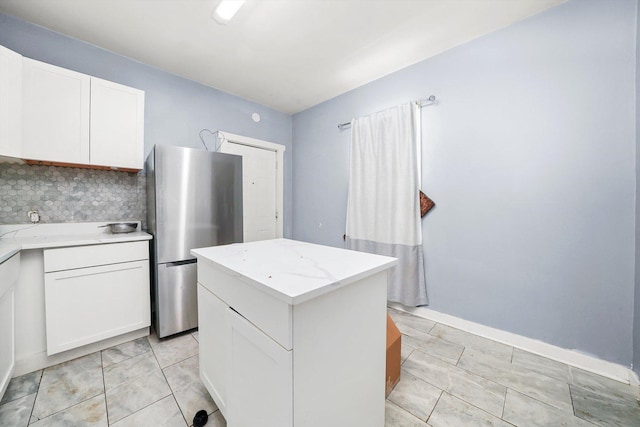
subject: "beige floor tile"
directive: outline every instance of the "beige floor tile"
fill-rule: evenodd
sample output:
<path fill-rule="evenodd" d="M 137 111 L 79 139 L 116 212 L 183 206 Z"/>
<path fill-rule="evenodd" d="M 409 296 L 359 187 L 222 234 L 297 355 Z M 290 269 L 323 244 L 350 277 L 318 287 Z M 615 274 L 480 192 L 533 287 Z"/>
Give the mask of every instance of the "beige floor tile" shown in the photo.
<path fill-rule="evenodd" d="M 459 362 L 458 367 L 517 391 L 568 412 L 573 411 L 569 387 L 566 382 L 554 379 L 523 367 L 506 362 L 498 358 L 488 358 L 486 353 L 469 348 L 465 350 Z"/>
<path fill-rule="evenodd" d="M 30 416 L 36 397 L 35 393 L 5 403 L 0 406 L 0 426 L 22 427 L 26 427 L 30 420 Z"/>
<path fill-rule="evenodd" d="M 411 355 L 403 365 L 403 370 L 431 384 L 484 410 L 496 416 L 501 416 L 506 392 L 506 387 L 464 370 L 425 353 L 418 349 L 411 354 Z"/>
<path fill-rule="evenodd" d="M 168 366 L 181 361 L 198 354 L 199 346 L 195 338 L 189 333 L 181 335 L 167 338 L 160 340 L 155 334 L 148 337 L 149 342 L 161 368 L 164 368 Z"/>
<path fill-rule="evenodd" d="M 464 346 L 450 342 L 440 338 L 430 335 L 417 338 L 407 336 L 405 340 L 408 345 L 414 348 L 418 348 L 426 353 L 439 358 L 454 365 L 457 363 L 464 350 Z"/>
<path fill-rule="evenodd" d="M 143 375 L 147 376 L 161 371 L 153 352 L 149 351 L 140 355 L 126 359 L 120 362 L 110 365 L 103 369 L 105 387 L 107 391 L 112 389 L 125 382 L 136 377 Z"/>
<path fill-rule="evenodd" d="M 571 392 L 576 416 L 601 426 L 640 426 L 640 404 L 635 398 L 627 399 L 621 399 L 617 396 L 604 391 L 593 391 L 572 385 Z"/>
<path fill-rule="evenodd" d="M 152 350 L 146 337 L 143 337 L 138 339 L 121 344 L 102 351 L 102 359 L 103 367 L 107 367 L 111 365 L 139 355 Z"/>
<path fill-rule="evenodd" d="M 107 427 L 107 415 L 105 401 L 105 395 L 101 394 L 50 416 L 29 425 L 35 427 Z"/>
<path fill-rule="evenodd" d="M 402 371 L 400 381 L 388 397 L 389 400 L 421 420 L 426 421 L 436 404 L 442 392 L 440 389 L 412 375 L 406 371 Z"/>
<path fill-rule="evenodd" d="M 427 424 L 403 409 L 392 403 L 387 400 L 385 407 L 385 427 L 427 427 Z"/>
<path fill-rule="evenodd" d="M 116 422 L 158 401 L 167 396 L 171 395 L 171 391 L 161 371 L 147 376 L 139 376 L 127 381 L 112 389 L 106 391 L 108 415 L 110 424 Z"/>
<path fill-rule="evenodd" d="M 547 376 L 551 378 L 563 381 L 569 383 L 571 376 L 571 369 L 568 365 L 537 355 L 518 349 L 514 349 L 512 361 L 513 364 L 520 367 L 539 374 Z"/>
<path fill-rule="evenodd" d="M 414 337 L 426 337 L 431 329 L 435 326 L 436 322 L 406 313 L 402 311 L 389 308 L 387 311 L 402 334 Z"/>
<path fill-rule="evenodd" d="M 114 427 L 140 427 L 144 426 L 163 427 L 186 427 L 187 425 L 173 397 L 168 396 L 115 423 L 110 424 Z M 209 427 L 209 422 L 206 426 Z"/>
<path fill-rule="evenodd" d="M 594 425 L 576 417 L 571 413 L 561 410 L 513 390 L 508 389 L 503 418 L 504 420 L 519 426 L 544 427 L 552 426 L 557 427 L 592 427 Z"/>
<path fill-rule="evenodd" d="M 504 344 L 493 341 L 455 328 L 441 324 L 437 324 L 430 332 L 430 335 L 434 336 L 449 342 L 473 349 L 478 353 L 484 353 L 494 358 L 503 360 L 510 363 L 512 356 L 513 348 Z"/>
<path fill-rule="evenodd" d="M 104 393 L 104 389 L 100 353 L 97 352 L 86 356 L 45 369 L 43 373 L 32 415 L 39 419 L 45 418 L 50 415 L 62 410 L 68 408 L 97 395 Z"/>
<path fill-rule="evenodd" d="M 215 412 L 218 408 L 199 378 L 198 359 L 199 356 L 194 356 L 183 361 L 170 366 L 163 370 L 165 376 L 185 419 L 190 422 L 199 410 L 206 410 L 209 415 Z"/>
<path fill-rule="evenodd" d="M 40 382 L 42 376 L 43 370 L 39 370 L 11 379 L 3 397 L 0 403 L 1 404 L 24 397 L 25 396 L 33 394 L 37 392 Z"/>
<path fill-rule="evenodd" d="M 431 415 L 428 420 L 429 425 L 435 427 L 511 427 L 509 424 L 500 419 L 447 393 L 443 393 Z"/>

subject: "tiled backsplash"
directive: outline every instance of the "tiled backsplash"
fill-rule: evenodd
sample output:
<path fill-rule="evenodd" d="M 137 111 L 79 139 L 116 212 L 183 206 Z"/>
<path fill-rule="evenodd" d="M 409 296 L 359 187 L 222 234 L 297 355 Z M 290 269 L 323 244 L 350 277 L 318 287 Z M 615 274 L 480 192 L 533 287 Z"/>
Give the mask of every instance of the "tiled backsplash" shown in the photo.
<path fill-rule="evenodd" d="M 42 223 L 84 222 L 131 220 L 143 220 L 143 228 L 146 228 L 146 193 L 144 172 L 136 173 L 50 166 L 33 166 L 10 163 L 0 163 L 0 224 L 12 224 L 29 223 L 26 211 L 37 210 L 40 214 Z"/>

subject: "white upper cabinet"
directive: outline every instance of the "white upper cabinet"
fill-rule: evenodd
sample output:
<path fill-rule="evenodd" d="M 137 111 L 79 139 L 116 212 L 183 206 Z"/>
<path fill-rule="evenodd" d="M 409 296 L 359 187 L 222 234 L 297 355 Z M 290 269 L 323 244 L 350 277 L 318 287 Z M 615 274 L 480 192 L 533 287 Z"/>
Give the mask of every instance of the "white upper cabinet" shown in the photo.
<path fill-rule="evenodd" d="M 18 157 L 29 160 L 138 170 L 143 168 L 144 132 L 144 92 L 139 90 L 27 58 L 23 58 L 22 67 L 22 151 Z"/>
<path fill-rule="evenodd" d="M 0 45 L 0 156 L 20 157 L 22 150 L 21 131 L 22 125 L 21 121 L 22 109 L 21 105 L 22 73 L 22 57 L 21 55 Z"/>
<path fill-rule="evenodd" d="M 89 164 L 89 117 L 90 95 L 90 76 L 23 57 L 23 108 L 22 131 L 23 137 L 22 158 L 26 159 L 81 164 Z"/>
<path fill-rule="evenodd" d="M 142 169 L 143 165 L 144 117 L 144 92 L 140 90 L 92 77 L 91 82 L 90 149 L 90 160 L 92 165 L 102 165 L 114 167 L 134 169 Z"/>

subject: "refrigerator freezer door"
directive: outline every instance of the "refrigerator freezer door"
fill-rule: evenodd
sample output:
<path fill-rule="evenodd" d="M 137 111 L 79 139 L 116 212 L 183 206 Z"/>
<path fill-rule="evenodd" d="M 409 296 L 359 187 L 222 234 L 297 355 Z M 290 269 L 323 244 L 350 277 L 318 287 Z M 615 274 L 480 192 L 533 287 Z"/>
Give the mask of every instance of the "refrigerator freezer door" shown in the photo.
<path fill-rule="evenodd" d="M 155 236 L 157 263 L 163 263 L 193 259 L 189 249 L 242 242 L 242 157 L 174 146 L 155 146 Z"/>
<path fill-rule="evenodd" d="M 197 287 L 196 283 L 197 273 L 197 262 L 177 263 L 161 264 L 157 266 L 157 287 L 155 296 L 156 318 L 155 327 L 160 338 L 197 327 Z"/>

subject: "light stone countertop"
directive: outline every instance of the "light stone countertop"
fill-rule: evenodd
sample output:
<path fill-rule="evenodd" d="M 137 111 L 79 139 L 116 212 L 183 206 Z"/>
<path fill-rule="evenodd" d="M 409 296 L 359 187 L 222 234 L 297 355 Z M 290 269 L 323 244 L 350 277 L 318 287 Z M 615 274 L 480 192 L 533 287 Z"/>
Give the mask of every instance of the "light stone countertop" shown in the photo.
<path fill-rule="evenodd" d="M 10 258 L 21 250 L 21 245 L 13 239 L 0 239 L 0 264 Z"/>
<path fill-rule="evenodd" d="M 102 222 L 98 223 L 76 223 L 54 224 L 41 224 L 34 226 L 29 224 L 13 225 L 0 225 L 0 235 L 4 235 L 0 240 L 0 262 L 3 262 L 21 250 L 37 249 L 114 243 L 146 240 L 150 240 L 154 237 L 147 233 L 140 231 L 130 233 L 112 234 L 105 228 L 97 228 L 109 222 Z M 136 221 L 120 221 L 124 222 L 140 222 Z"/>
<path fill-rule="evenodd" d="M 248 283 L 291 305 L 298 304 L 392 267 L 399 261 L 395 258 L 284 239 L 271 240 L 194 249 L 190 252 L 198 258 L 198 262 L 209 262 L 228 272 L 240 276 Z"/>

